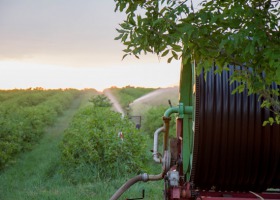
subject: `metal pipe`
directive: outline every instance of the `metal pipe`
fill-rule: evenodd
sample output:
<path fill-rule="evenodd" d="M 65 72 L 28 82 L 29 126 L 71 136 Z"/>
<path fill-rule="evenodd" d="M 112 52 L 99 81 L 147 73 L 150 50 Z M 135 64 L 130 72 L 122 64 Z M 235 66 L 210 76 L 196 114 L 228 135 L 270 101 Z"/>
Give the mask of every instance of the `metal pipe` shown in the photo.
<path fill-rule="evenodd" d="M 153 157 L 156 162 L 162 162 L 162 161 L 158 156 L 158 151 L 157 153 L 158 147 L 158 134 L 163 131 L 165 132 L 164 135 L 164 142 L 163 146 L 164 152 L 168 152 L 168 147 L 167 143 L 168 143 L 169 130 L 170 120 L 171 120 L 170 115 L 174 113 L 178 113 L 183 114 L 181 113 L 187 114 L 191 114 L 193 109 L 192 106 L 188 106 L 182 107 L 182 105 L 177 106 L 169 108 L 169 109 L 165 111 L 163 118 L 164 123 L 164 127 L 162 127 L 156 130 L 154 134 L 154 140 Z M 150 181 L 155 181 L 163 179 L 165 174 L 168 169 L 166 169 L 166 165 L 167 164 L 163 165 L 162 173 L 157 175 L 149 175 L 146 173 L 137 176 L 129 180 L 118 189 L 110 199 L 111 200 L 116 200 L 128 189 L 133 185 L 138 182 L 141 181 L 145 182 Z M 163 161 L 166 162 L 168 161 Z"/>
<path fill-rule="evenodd" d="M 185 106 L 184 109 L 184 114 L 192 114 L 193 112 L 193 106 Z"/>
<path fill-rule="evenodd" d="M 158 151 L 158 137 L 159 133 L 164 131 L 164 127 L 161 127 L 157 129 L 154 134 L 154 139 L 153 154 L 153 158 L 155 162 L 160 163 L 162 162 L 161 158 L 159 158 Z"/>
<path fill-rule="evenodd" d="M 193 107 L 191 106 L 184 106 L 183 103 L 180 103 L 179 106 L 173 107 L 171 107 L 165 111 L 163 118 L 164 124 L 165 133 L 164 136 L 163 145 L 164 151 L 168 150 L 168 146 L 169 128 L 171 118 L 170 115 L 174 113 L 179 113 L 179 118 L 183 118 L 184 116 L 184 114 L 192 114 L 193 110 Z"/>
<path fill-rule="evenodd" d="M 168 142 L 169 132 L 170 122 L 171 118 L 169 117 L 167 117 L 163 116 L 164 126 L 164 130 L 165 130 L 164 134 L 163 147 L 163 151 L 167 151 L 168 149 Z"/>
<path fill-rule="evenodd" d="M 178 106 L 172 107 L 171 107 L 166 110 L 164 114 L 164 117 L 169 117 L 172 115 L 170 114 L 176 113 L 180 113 L 181 105 Z M 183 114 L 192 114 L 193 112 L 193 106 L 184 106 L 183 109 Z"/>
<path fill-rule="evenodd" d="M 177 106 L 175 107 L 171 107 L 166 110 L 164 114 L 164 117 L 170 117 L 170 115 L 174 113 L 178 113 L 179 111 L 179 107 Z"/>
<path fill-rule="evenodd" d="M 128 189 L 134 184 L 140 181 L 146 182 L 149 181 L 155 181 L 163 179 L 164 176 L 162 171 L 162 173 L 161 174 L 155 175 L 149 175 L 146 173 L 142 174 L 130 179 L 126 183 L 122 185 L 122 187 L 118 189 L 110 199 L 111 200 L 116 200 Z"/>

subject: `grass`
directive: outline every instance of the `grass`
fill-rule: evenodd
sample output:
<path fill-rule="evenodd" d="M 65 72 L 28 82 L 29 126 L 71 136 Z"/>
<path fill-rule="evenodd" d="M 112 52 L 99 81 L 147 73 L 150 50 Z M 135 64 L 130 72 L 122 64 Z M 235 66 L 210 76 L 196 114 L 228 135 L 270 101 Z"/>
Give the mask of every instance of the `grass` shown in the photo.
<path fill-rule="evenodd" d="M 138 174 L 125 174 L 114 180 L 108 179 L 104 180 L 98 179 L 93 183 L 73 184 L 64 179 L 61 172 L 60 161 L 60 156 L 59 145 L 63 137 L 63 132 L 67 127 L 73 116 L 80 106 L 86 105 L 89 96 L 84 96 L 75 100 L 71 106 L 62 116 L 58 118 L 55 124 L 47 129 L 45 134 L 38 144 L 34 146 L 33 150 L 19 155 L 13 164 L 0 173 L 0 199 L 3 200 L 48 200 L 52 199 L 59 200 L 66 200 L 108 199 L 113 195 L 116 190 L 130 178 Z M 123 194 L 121 199 L 141 197 L 143 188 L 146 192 L 146 199 L 162 199 L 163 181 L 158 182 L 138 183 L 131 187 L 128 191 Z M 161 166 L 153 164 L 151 153 L 147 150 L 151 160 L 148 165 L 148 169 L 149 173 L 154 174 L 160 173 Z M 149 148 L 152 149 L 152 141 L 149 141 Z"/>

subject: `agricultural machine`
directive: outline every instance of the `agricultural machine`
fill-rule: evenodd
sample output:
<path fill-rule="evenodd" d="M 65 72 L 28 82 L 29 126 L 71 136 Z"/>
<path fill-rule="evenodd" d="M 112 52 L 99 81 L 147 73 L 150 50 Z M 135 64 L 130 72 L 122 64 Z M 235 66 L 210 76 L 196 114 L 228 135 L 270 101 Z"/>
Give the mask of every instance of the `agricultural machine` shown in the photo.
<path fill-rule="evenodd" d="M 257 96 L 244 93 L 237 93 L 233 95 L 232 91 L 237 87 L 238 83 L 230 84 L 229 79 L 233 72 L 237 67 L 229 66 L 230 71 L 224 71 L 219 75 L 210 70 L 205 79 L 203 75 L 196 76 L 193 65 L 187 64 L 182 67 L 181 71 L 179 105 L 166 110 L 163 116 L 164 126 L 155 131 L 154 138 L 153 159 L 162 165 L 162 174 L 155 175 L 141 174 L 129 180 L 112 196 L 111 200 L 118 199 L 130 186 L 139 181 L 149 181 L 164 180 L 164 200 L 203 200 L 207 199 L 216 200 L 245 200 L 268 199 L 280 199 L 280 125 L 262 126 L 263 121 L 271 115 L 270 111 L 261 108 L 260 103 Z M 169 124 L 172 114 L 177 114 L 176 131 L 176 138 L 169 138 Z M 158 137 L 161 133 L 163 137 L 163 157 L 158 152 Z M 280 88 L 276 84 L 270 87 Z"/>

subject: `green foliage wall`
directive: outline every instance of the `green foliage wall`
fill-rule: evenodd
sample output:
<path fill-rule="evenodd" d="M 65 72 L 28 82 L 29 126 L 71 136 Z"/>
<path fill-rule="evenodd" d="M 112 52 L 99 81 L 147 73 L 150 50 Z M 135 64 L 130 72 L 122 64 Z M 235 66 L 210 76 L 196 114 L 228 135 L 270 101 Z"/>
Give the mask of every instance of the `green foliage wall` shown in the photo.
<path fill-rule="evenodd" d="M 3 91 L 0 92 L 2 99 L 0 107 L 0 169 L 4 168 L 8 163 L 11 160 L 20 152 L 25 151 L 31 148 L 35 142 L 37 142 L 44 131 L 44 129 L 47 125 L 51 125 L 55 120 L 57 116 L 61 114 L 66 107 L 69 106 L 72 101 L 78 94 L 78 90 L 50 90 L 46 91 L 40 90 L 20 90 L 18 91 L 14 91 L 16 95 L 10 91 L 5 92 Z"/>

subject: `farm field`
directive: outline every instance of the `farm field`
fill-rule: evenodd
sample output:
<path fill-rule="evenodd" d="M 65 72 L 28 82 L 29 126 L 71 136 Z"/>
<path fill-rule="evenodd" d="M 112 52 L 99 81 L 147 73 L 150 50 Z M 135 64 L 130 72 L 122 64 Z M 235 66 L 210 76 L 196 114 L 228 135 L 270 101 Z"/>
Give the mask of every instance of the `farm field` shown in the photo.
<path fill-rule="evenodd" d="M 112 111 L 109 104 L 95 91 L 71 91 L 74 95 L 67 101 L 69 101 L 61 110 L 54 115 L 52 121 L 48 123 L 40 130 L 40 134 L 29 144 L 28 148 L 19 150 L 5 165 L 0 172 L 0 199 L 71 199 L 109 199 L 114 192 L 124 183 L 130 178 L 140 173 L 145 172 L 152 174 L 159 174 L 162 166 L 154 164 L 151 158 L 151 151 L 153 142 L 150 136 L 141 130 L 136 130 L 134 125 L 127 119 L 121 120 L 120 114 Z M 143 188 L 146 193 L 146 199 L 158 199 L 162 198 L 163 181 L 158 182 L 140 183 L 136 184 L 124 194 L 122 198 L 132 198 L 141 197 Z M 24 107 L 37 107 L 47 99 L 55 96 L 54 91 L 36 91 L 36 100 L 32 106 L 26 105 L 21 109 L 27 109 Z M 15 107 L 20 107 L 18 102 L 23 102 L 16 100 L 12 100 L 24 91 L 13 91 L 16 93 L 11 92 L 6 96 L 0 93 L 0 99 L 3 103 L 9 99 L 13 103 Z M 124 141 L 121 141 L 118 135 L 119 130 L 124 133 Z M 26 101 L 30 103 L 30 95 L 26 95 Z M 33 116 L 37 116 L 35 112 Z"/>
<path fill-rule="evenodd" d="M 22 90 L 4 91 L 0 91 L 0 123 L 1 127 L 0 132 L 0 169 L 6 167 L 16 154 L 32 148 L 32 145 L 38 141 L 43 133 L 45 127 L 52 125 L 57 117 L 62 114 L 63 110 L 67 108 L 70 104 L 79 94 L 78 90 L 71 89 L 67 90 L 49 90 L 36 89 L 32 90 Z"/>

